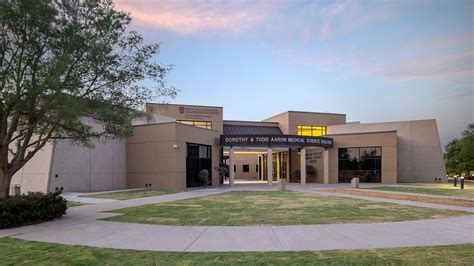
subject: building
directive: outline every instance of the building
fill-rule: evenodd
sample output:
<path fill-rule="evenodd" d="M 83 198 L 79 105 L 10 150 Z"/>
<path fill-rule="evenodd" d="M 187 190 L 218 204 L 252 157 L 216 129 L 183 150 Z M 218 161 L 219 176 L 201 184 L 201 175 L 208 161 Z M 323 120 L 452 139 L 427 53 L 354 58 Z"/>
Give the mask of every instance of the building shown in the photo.
<path fill-rule="evenodd" d="M 446 175 L 436 120 L 425 120 L 371 123 L 347 123 L 345 114 L 288 111 L 260 121 L 237 121 L 223 120 L 223 107 L 148 103 L 145 107 L 148 118 L 134 122 L 134 134 L 126 140 L 100 139 L 91 147 L 78 146 L 66 141 L 52 143 L 39 153 L 13 178 L 12 187 L 21 186 L 22 191 L 53 191 L 61 187 L 66 191 L 95 191 L 145 187 L 175 189 L 183 189 L 202 185 L 198 177 L 200 170 L 207 169 L 210 173 L 212 187 L 223 183 L 215 168 L 222 162 L 230 165 L 230 179 L 273 180 L 285 179 L 289 182 L 330 184 L 348 182 L 354 177 L 359 177 L 362 182 L 393 184 L 404 182 L 428 182 L 445 181 Z M 310 175 L 301 170 L 312 165 L 314 170 Z"/>

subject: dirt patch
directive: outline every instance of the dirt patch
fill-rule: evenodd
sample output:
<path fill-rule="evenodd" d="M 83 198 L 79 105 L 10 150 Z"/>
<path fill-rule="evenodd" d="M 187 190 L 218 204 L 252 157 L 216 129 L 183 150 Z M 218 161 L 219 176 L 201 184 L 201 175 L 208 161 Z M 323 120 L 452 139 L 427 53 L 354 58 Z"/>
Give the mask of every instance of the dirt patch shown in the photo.
<path fill-rule="evenodd" d="M 346 194 L 384 198 L 400 200 L 405 200 L 438 204 L 465 207 L 474 207 L 474 201 L 470 201 L 459 199 L 435 198 L 436 197 L 422 196 L 408 195 L 389 193 L 368 191 L 364 190 L 342 189 L 336 189 L 334 190 L 324 190 L 327 192 Z"/>

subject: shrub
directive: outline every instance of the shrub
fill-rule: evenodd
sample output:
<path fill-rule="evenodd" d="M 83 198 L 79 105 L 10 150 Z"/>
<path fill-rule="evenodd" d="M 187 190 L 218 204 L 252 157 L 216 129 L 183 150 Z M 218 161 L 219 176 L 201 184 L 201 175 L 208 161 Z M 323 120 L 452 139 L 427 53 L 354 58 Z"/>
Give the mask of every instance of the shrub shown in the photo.
<path fill-rule="evenodd" d="M 13 196 L 3 200 L 0 200 L 0 229 L 5 228 L 26 225 L 38 223 L 54 219 L 60 217 L 66 213 L 67 206 L 67 202 L 64 198 L 60 196 L 61 191 L 56 191 L 58 192 L 44 194 L 40 192 L 30 193 L 26 195 Z"/>
<path fill-rule="evenodd" d="M 204 169 L 199 172 L 199 177 L 201 181 L 202 182 L 204 187 L 206 187 L 208 185 L 209 181 L 209 171 L 205 169 Z"/>

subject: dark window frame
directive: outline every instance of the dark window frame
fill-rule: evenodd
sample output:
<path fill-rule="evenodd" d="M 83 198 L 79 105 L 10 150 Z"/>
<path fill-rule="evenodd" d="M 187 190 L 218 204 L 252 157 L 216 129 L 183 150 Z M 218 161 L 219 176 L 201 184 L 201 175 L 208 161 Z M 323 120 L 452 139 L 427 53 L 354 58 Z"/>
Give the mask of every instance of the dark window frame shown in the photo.
<path fill-rule="evenodd" d="M 338 179 L 339 183 L 350 182 L 351 178 L 357 176 L 361 178 L 361 182 L 376 183 L 381 183 L 382 177 L 382 158 L 383 154 L 381 146 L 367 146 L 363 147 L 347 147 L 338 149 Z M 362 157 L 361 154 L 364 149 L 369 151 L 369 156 Z M 354 154 L 356 149 L 358 154 Z M 369 166 L 373 163 L 372 167 Z"/>

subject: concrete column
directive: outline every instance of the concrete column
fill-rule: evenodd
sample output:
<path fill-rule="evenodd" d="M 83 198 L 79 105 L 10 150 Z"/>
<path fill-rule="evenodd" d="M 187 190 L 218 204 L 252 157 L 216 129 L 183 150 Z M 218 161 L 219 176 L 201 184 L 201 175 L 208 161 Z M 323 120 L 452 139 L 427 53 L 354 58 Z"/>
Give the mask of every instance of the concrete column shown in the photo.
<path fill-rule="evenodd" d="M 306 152 L 305 148 L 302 148 L 300 152 L 300 156 L 301 156 L 300 160 L 301 164 L 300 169 L 300 176 L 301 184 L 306 184 Z"/>
<path fill-rule="evenodd" d="M 267 151 L 267 177 L 268 185 L 271 186 L 272 186 L 273 175 L 272 154 L 272 148 L 269 147 Z"/>
<path fill-rule="evenodd" d="M 235 172 L 234 171 L 234 149 L 232 148 L 230 148 L 229 155 L 229 183 L 232 188 L 234 185 Z"/>
<path fill-rule="evenodd" d="M 276 154 L 277 158 L 277 174 L 276 181 L 278 182 L 281 177 L 280 178 L 281 172 L 280 174 L 280 169 L 281 161 L 280 163 L 281 158 L 281 154 L 280 152 Z"/>
<path fill-rule="evenodd" d="M 326 148 L 325 148 L 323 156 L 323 166 L 324 170 L 323 179 L 324 184 L 329 184 L 329 150 Z"/>

